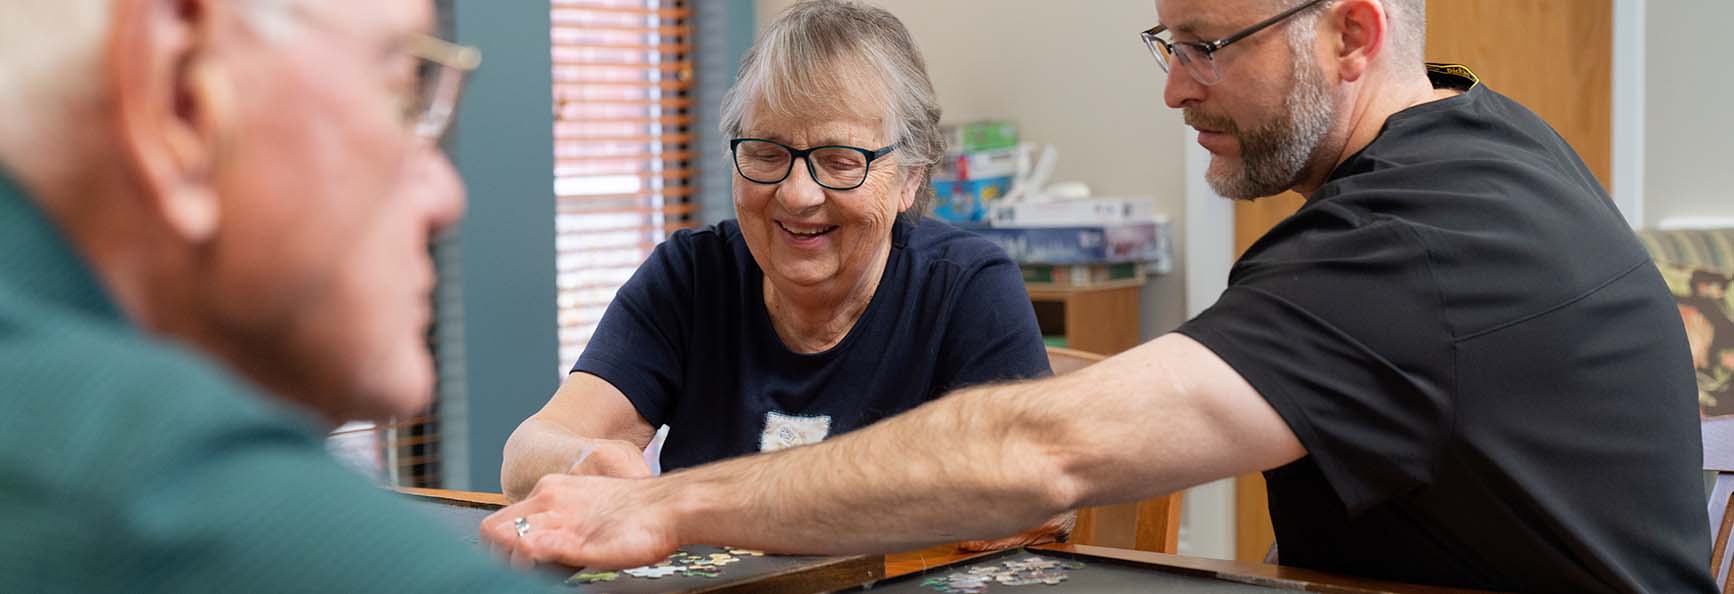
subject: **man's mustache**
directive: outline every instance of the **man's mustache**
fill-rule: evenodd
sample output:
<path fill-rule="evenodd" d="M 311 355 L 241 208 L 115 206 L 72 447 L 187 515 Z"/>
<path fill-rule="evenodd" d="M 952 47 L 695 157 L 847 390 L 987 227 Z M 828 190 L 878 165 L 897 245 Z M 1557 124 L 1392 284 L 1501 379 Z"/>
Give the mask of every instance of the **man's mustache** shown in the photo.
<path fill-rule="evenodd" d="M 1183 120 L 1186 125 L 1194 128 L 1233 134 L 1238 134 L 1238 128 L 1231 119 L 1221 116 L 1208 115 L 1190 108 L 1183 109 Z"/>

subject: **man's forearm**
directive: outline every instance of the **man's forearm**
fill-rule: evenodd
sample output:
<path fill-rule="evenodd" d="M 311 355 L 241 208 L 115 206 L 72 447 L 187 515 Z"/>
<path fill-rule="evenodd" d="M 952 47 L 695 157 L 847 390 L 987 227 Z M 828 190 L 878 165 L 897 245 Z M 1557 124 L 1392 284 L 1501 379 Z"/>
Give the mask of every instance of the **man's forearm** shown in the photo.
<path fill-rule="evenodd" d="M 682 544 L 705 543 L 755 547 L 778 552 L 842 554 L 891 551 L 942 542 L 1010 535 L 1066 509 L 1151 497 L 1223 477 L 1272 468 L 1302 457 L 1306 452 L 1275 410 L 1223 360 L 1189 337 L 1168 335 L 1085 369 L 1046 380 L 981 387 L 951 395 L 894 418 L 823 443 L 712 464 L 654 479 L 630 481 L 575 477 L 548 479 L 535 497 L 490 516 L 482 530 L 490 541 L 533 559 L 583 565 L 630 566 L 663 557 Z M 524 537 L 517 525 L 550 527 Z"/>
<path fill-rule="evenodd" d="M 907 413 L 816 446 L 746 457 L 677 473 L 646 486 L 662 492 L 649 497 L 676 503 L 685 542 L 719 542 L 783 552 L 839 554 L 891 550 L 973 538 L 999 537 L 1035 525 L 1072 506 L 1076 493 L 1061 471 L 1063 454 L 1050 444 L 1064 440 L 1047 432 L 1065 430 L 1051 424 L 1053 402 L 1042 402 L 1043 382 L 988 386 L 954 394 Z M 703 521 L 706 516 L 728 521 Z"/>
<path fill-rule="evenodd" d="M 954 394 L 878 424 L 817 445 L 706 466 L 644 485 L 670 502 L 684 541 L 750 545 L 785 552 L 847 553 L 893 550 L 955 540 L 1004 536 L 1034 525 L 1065 509 L 1152 497 L 1223 477 L 1273 468 L 1305 454 L 1280 418 L 1239 375 L 1201 345 L 1184 336 L 1168 335 L 1085 369 L 1052 379 L 986 386 Z"/>

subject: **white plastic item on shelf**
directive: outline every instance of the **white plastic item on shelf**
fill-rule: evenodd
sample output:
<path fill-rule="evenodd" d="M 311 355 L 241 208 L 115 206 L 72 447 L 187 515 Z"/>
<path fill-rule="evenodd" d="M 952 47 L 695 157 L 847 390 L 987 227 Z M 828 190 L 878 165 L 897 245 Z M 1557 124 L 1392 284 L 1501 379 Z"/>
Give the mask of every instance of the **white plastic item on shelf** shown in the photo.
<path fill-rule="evenodd" d="M 1040 202 L 1028 201 L 1009 203 L 995 203 L 990 205 L 987 220 L 989 224 L 997 226 L 1064 226 L 1149 221 L 1167 218 L 1157 211 L 1154 197 L 1101 197 Z"/>

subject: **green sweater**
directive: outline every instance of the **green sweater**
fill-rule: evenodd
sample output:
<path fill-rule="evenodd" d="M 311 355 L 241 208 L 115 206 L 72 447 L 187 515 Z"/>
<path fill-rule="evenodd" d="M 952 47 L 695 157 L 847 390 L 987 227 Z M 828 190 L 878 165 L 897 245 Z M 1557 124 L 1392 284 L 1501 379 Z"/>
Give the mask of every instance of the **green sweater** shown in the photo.
<path fill-rule="evenodd" d="M 369 592 L 466 593 L 542 591 L 550 587 L 509 570 L 328 456 L 321 428 L 311 415 L 269 398 L 206 357 L 142 331 L 128 322 L 60 232 L 17 187 L 0 175 L 0 592 Z"/>

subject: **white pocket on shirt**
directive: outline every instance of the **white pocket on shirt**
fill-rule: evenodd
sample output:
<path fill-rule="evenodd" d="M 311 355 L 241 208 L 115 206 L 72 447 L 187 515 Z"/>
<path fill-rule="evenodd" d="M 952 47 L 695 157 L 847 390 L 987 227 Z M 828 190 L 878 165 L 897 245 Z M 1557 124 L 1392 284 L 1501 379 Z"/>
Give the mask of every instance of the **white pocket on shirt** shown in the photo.
<path fill-rule="evenodd" d="M 818 443 L 828 436 L 832 418 L 827 415 L 811 416 L 787 415 L 772 411 L 767 412 L 760 442 L 760 452 L 769 452 L 796 446 Z"/>

